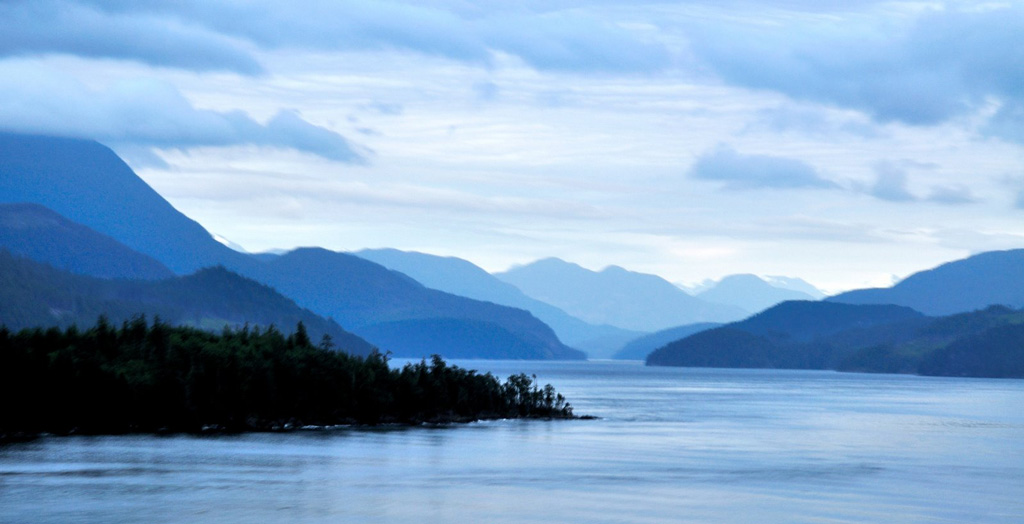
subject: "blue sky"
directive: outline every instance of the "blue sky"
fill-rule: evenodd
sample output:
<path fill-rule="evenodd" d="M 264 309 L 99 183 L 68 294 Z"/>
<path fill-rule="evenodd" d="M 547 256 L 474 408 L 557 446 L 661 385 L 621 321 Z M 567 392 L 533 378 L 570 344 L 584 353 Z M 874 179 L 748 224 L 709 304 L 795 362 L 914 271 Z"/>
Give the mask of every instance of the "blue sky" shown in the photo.
<path fill-rule="evenodd" d="M 980 251 L 1024 247 L 1024 4 L 1018 2 L 843 2 L 792 0 L 646 3 L 642 1 L 421 1 L 171 2 L 12 0 L 0 3 L 0 128 L 87 137 L 109 144 L 175 206 L 213 231 L 253 251 L 311 245 L 347 250 L 384 246 L 458 256 L 495 271 L 551 255 L 595 269 L 613 264 L 686 283 L 737 273 L 799 276 L 829 291 L 892 283 L 893 278 Z"/>

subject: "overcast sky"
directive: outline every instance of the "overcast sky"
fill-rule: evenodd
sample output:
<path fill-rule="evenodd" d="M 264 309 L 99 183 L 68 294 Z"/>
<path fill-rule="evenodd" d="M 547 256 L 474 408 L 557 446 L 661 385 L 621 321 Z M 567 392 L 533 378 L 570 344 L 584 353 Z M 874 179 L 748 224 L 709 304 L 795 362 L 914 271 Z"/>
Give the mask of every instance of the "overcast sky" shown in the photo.
<path fill-rule="evenodd" d="M 493 271 L 553 255 L 596 270 L 612 264 L 686 283 L 738 273 L 799 276 L 828 291 L 891 283 L 894 278 L 981 251 L 1024 247 L 1024 3 L 742 0 L 648 3 L 638 0 L 253 1 L 7 0 L 0 2 L 0 129 L 94 138 L 114 148 L 171 203 L 211 231 L 254 251 L 312 245 L 338 250 L 389 247 L 462 257 Z"/>

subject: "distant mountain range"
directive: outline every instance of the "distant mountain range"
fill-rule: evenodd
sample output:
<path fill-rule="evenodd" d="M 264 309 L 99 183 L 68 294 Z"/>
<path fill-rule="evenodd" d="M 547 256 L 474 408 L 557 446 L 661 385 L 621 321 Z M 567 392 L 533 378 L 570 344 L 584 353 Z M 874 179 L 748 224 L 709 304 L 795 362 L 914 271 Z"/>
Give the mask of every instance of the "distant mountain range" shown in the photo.
<path fill-rule="evenodd" d="M 529 296 L 517 287 L 463 259 L 389 249 L 367 249 L 353 254 L 410 276 L 428 287 L 463 296 L 527 310 L 550 326 L 562 341 L 586 352 L 592 358 L 644 359 L 654 349 L 692 332 L 690 326 L 711 327 L 715 323 L 696 323 L 651 333 L 625 329 L 606 324 L 598 325 L 583 321 L 548 303 Z M 706 302 L 736 307 L 743 312 L 733 310 L 733 318 L 739 318 L 749 312 L 757 312 L 787 300 L 815 300 L 825 295 L 801 279 L 773 277 L 768 280 L 752 275 L 731 275 L 717 282 L 709 282 L 696 297 Z M 615 292 L 597 285 L 628 287 L 628 283 L 619 282 L 614 278 L 617 268 L 598 273 L 590 272 L 589 290 L 591 294 L 607 294 Z M 662 282 L 653 285 L 656 292 L 682 300 L 677 293 Z M 636 299 L 640 297 L 643 288 L 630 288 L 627 292 Z M 650 311 L 642 312 L 646 317 L 664 314 L 651 307 Z M 627 272 L 627 278 L 638 279 L 649 275 Z M 563 263 L 573 271 L 581 273 L 579 266 Z"/>
<path fill-rule="evenodd" d="M 815 286 L 800 278 L 774 275 L 768 275 L 762 279 L 770 285 L 777 288 L 801 292 L 810 296 L 815 300 L 819 300 L 825 298 L 826 294 Z"/>
<path fill-rule="evenodd" d="M 890 288 L 851 291 L 816 303 L 821 293 L 802 280 L 733 275 L 693 297 L 659 277 L 611 266 L 597 273 L 558 259 L 545 259 L 492 276 L 464 260 L 390 250 L 363 251 L 357 256 L 311 247 L 282 253 L 253 255 L 231 250 L 166 202 L 107 148 L 93 141 L 0 133 L 0 241 L 1 323 L 11 328 L 49 324 L 90 326 L 101 312 L 116 321 L 141 313 L 160 316 L 167 321 L 216 329 L 226 325 L 273 324 L 285 330 L 301 320 L 312 335 L 327 333 L 356 352 L 368 352 L 371 343 L 400 356 L 421 357 L 432 353 L 465 358 L 584 359 L 584 354 L 564 344 L 567 340 L 601 358 L 645 332 L 657 332 L 624 347 L 618 358 L 635 358 L 647 352 L 650 365 L 781 367 L 981 376 L 1018 376 L 1024 328 L 1024 249 L 984 253 L 914 274 Z M 742 321 L 747 313 L 786 300 Z M 733 322 L 715 328 L 706 323 Z"/>
<path fill-rule="evenodd" d="M 585 358 L 584 354 L 565 346 L 548 327 L 525 311 L 455 296 L 426 288 L 408 277 L 357 257 L 318 249 L 300 250 L 277 257 L 258 257 L 236 252 L 218 242 L 198 224 L 178 212 L 144 182 L 109 149 L 93 141 L 0 133 L 0 203 L 37 203 L 66 218 L 109 237 L 165 265 L 179 275 L 218 265 L 273 287 L 318 315 L 329 316 L 356 332 L 379 334 L 378 326 L 401 321 L 417 321 L 419 329 L 402 331 L 409 337 L 397 340 L 393 331 L 387 340 L 394 347 L 380 346 L 400 356 L 424 356 L 421 351 L 410 348 L 427 347 L 433 339 L 451 340 L 453 352 L 473 351 L 476 356 L 487 357 L 489 348 L 477 337 L 482 322 L 495 332 L 502 330 L 516 339 L 515 347 L 530 347 L 530 351 L 520 357 L 509 357 L 507 340 L 500 344 L 502 356 L 513 358 Z M 423 328 L 433 324 L 434 331 Z"/>
<path fill-rule="evenodd" d="M 696 297 L 709 302 L 735 306 L 751 313 L 756 313 L 785 301 L 794 300 L 815 300 L 821 297 L 820 292 L 816 296 L 806 292 L 778 287 L 755 275 L 749 274 L 729 275 L 717 282 L 707 289 L 696 294 Z"/>
<path fill-rule="evenodd" d="M 1024 282 L 1024 249 L 985 252 L 913 274 L 892 287 L 849 291 L 818 302 L 786 302 L 746 320 L 688 336 L 655 351 L 647 358 L 650 365 L 803 368 L 994 377 L 1024 377 Z"/>
<path fill-rule="evenodd" d="M 930 315 L 946 315 L 985 308 L 990 305 L 1004 305 L 1014 308 L 1024 307 L 1024 248 L 1014 250 L 986 252 L 968 258 L 947 263 L 932 269 L 915 273 L 890 288 L 866 289 L 851 291 L 828 298 L 828 301 L 852 304 L 896 304 L 909 307 Z"/>
<path fill-rule="evenodd" d="M 607 358 L 626 341 L 644 334 L 607 325 L 590 324 L 570 315 L 556 307 L 528 296 L 513 285 L 502 281 L 469 261 L 454 257 L 445 257 L 415 252 L 410 252 L 393 249 L 361 250 L 353 254 L 410 276 L 427 287 L 470 298 L 527 310 L 554 330 L 560 340 L 571 346 L 584 351 L 592 358 Z"/>
<path fill-rule="evenodd" d="M 157 317 L 172 325 L 185 325 L 218 331 L 226 327 L 240 328 L 246 325 L 265 328 L 273 325 L 284 333 L 291 333 L 301 321 L 314 341 L 319 341 L 323 335 L 330 335 L 335 346 L 353 354 L 368 355 L 373 346 L 361 338 L 348 332 L 336 323 L 301 308 L 269 287 L 235 274 L 221 267 L 203 269 L 189 276 L 152 280 L 102 279 L 69 273 L 46 264 L 15 256 L 0 248 L 0 323 L 13 331 L 25 328 L 75 325 L 84 328 L 94 325 L 101 315 L 116 324 L 144 314 L 151 319 Z"/>
<path fill-rule="evenodd" d="M 315 248 L 302 248 L 268 259 L 248 274 L 257 280 L 268 283 L 312 310 L 335 319 L 350 329 L 398 356 L 420 357 L 431 355 L 429 347 L 438 349 L 436 340 L 446 340 L 450 345 L 443 355 L 457 354 L 466 358 L 524 358 L 583 359 L 586 355 L 563 344 L 549 327 L 524 310 L 466 298 L 425 287 L 411 277 L 356 256 Z M 478 335 L 486 323 L 490 332 L 501 336 L 493 340 L 493 347 Z M 518 357 L 508 354 L 508 347 L 531 348 Z"/>
<path fill-rule="evenodd" d="M 580 319 L 597 324 L 607 324 L 629 330 L 651 332 L 681 325 L 702 322 L 722 322 L 736 320 L 747 315 L 746 311 L 734 306 L 711 303 L 692 296 L 658 276 L 628 271 L 613 265 L 598 273 L 556 258 L 548 258 L 495 275 L 499 279 L 515 286 L 532 298 L 551 304 Z"/>
<path fill-rule="evenodd" d="M 819 300 L 826 297 L 826 294 L 816 287 L 803 279 L 795 277 L 779 276 L 756 276 L 761 282 L 755 284 L 759 287 L 764 284 L 780 289 L 799 292 L 809 296 L 814 300 Z M 676 284 L 682 289 L 693 295 L 698 295 L 713 288 L 724 280 L 730 278 L 727 276 L 722 279 L 717 281 L 710 279 L 705 280 L 698 284 L 692 285 Z"/>

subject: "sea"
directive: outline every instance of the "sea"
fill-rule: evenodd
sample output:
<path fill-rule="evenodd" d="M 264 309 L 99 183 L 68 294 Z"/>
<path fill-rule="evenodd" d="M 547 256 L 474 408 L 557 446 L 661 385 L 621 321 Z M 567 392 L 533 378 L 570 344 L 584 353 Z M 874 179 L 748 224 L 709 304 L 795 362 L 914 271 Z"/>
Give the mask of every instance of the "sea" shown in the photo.
<path fill-rule="evenodd" d="M 0 523 L 440 523 L 1024 523 L 1024 381 L 859 374 L 818 371 L 711 369 L 647 367 L 638 362 L 453 361 L 458 365 L 504 376 L 525 371 L 567 396 L 577 413 L 599 417 L 592 420 L 504 420 L 438 427 L 349 428 L 219 436 L 157 435 L 47 437 L 0 447 Z"/>

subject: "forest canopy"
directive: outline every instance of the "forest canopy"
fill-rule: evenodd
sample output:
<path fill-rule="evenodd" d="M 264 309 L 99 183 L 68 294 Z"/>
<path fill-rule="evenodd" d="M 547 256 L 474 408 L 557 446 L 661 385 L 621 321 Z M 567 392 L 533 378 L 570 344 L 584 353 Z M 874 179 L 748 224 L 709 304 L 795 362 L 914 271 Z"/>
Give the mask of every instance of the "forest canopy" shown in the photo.
<path fill-rule="evenodd" d="M 218 334 L 189 327 L 172 327 L 157 319 L 150 323 L 142 316 L 115 326 L 102 316 L 94 326 L 82 332 L 77 328 L 24 329 L 16 333 L 0 327 L 0 391 L 5 399 L 0 417 L 0 435 L 91 433 L 235 431 L 266 430 L 346 424 L 439 423 L 505 418 L 573 418 L 572 407 L 549 385 L 540 388 L 529 375 L 513 375 L 503 382 L 488 372 L 484 374 L 450 365 L 438 356 L 397 369 L 389 365 L 387 356 L 378 352 L 362 357 L 336 350 L 329 335 L 314 345 L 301 322 L 289 336 L 272 327 L 227 329 Z"/>

